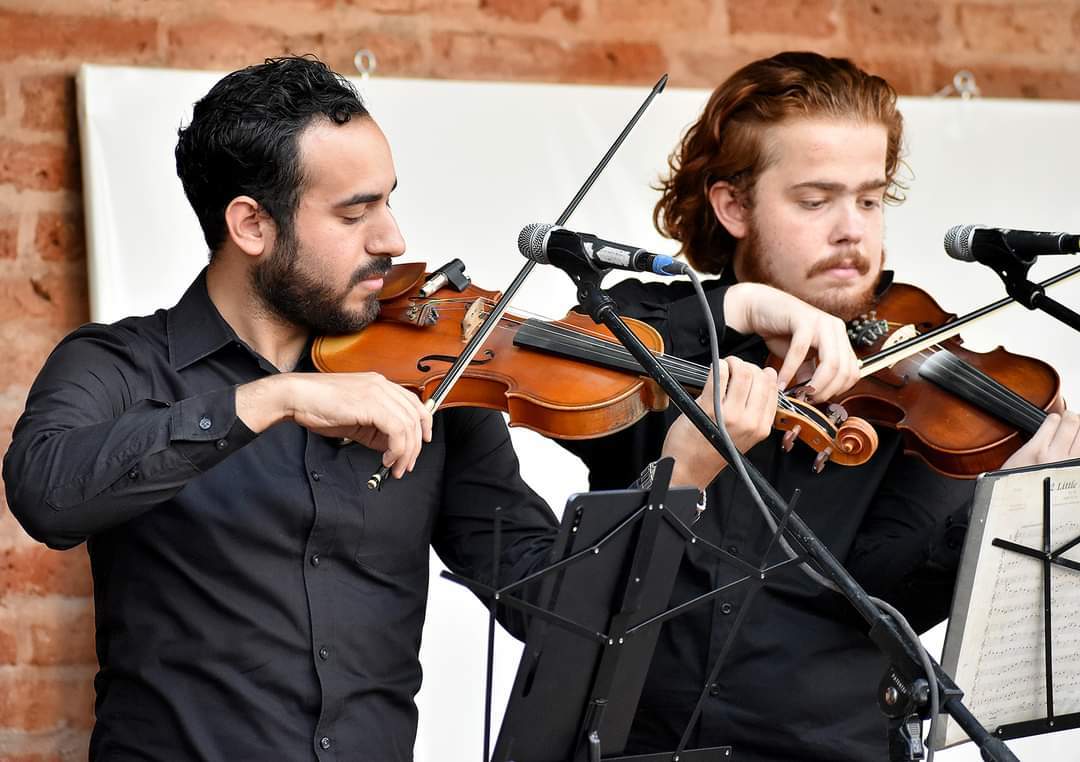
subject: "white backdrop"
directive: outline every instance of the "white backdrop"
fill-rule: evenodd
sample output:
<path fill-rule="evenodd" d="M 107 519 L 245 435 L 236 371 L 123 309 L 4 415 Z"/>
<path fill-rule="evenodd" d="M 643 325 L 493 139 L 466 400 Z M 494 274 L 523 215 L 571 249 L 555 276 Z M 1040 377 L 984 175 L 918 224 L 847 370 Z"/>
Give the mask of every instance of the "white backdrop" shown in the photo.
<path fill-rule="evenodd" d="M 393 205 L 409 248 L 404 258 L 436 265 L 460 256 L 477 285 L 491 289 L 506 285 L 524 262 L 516 250 L 517 232 L 528 222 L 553 222 L 648 90 L 640 88 L 377 79 L 356 82 L 392 145 L 400 184 Z M 907 160 L 913 169 L 908 202 L 887 212 L 889 263 L 900 279 L 922 285 L 948 310 L 960 313 L 1004 296 L 998 277 L 980 265 L 953 261 L 942 254 L 942 234 L 951 224 L 974 223 L 1040 230 L 1080 230 L 1076 177 L 1080 177 L 1080 104 L 989 100 L 907 99 L 901 103 L 907 122 Z M 79 108 L 88 239 L 92 320 L 110 321 L 174 304 L 208 257 L 198 224 L 184 197 L 172 163 L 177 128 L 190 119 L 191 106 L 221 75 L 216 73 L 92 66 L 84 66 L 79 75 Z M 476 759 L 481 755 L 486 611 L 471 595 L 438 577 L 435 561 L 422 655 L 425 672 L 416 755 L 419 762 Z M 651 210 L 658 194 L 650 190 L 683 128 L 697 117 L 708 92 L 670 88 L 659 96 L 568 225 L 606 237 L 673 254 L 675 247 L 651 229 Z M 1080 400 L 1076 336 L 1047 316 L 1016 308 L 965 333 L 966 344 L 980 350 L 1000 345 L 1050 361 L 1063 375 L 1066 399 Z M 574 458 L 530 431 L 513 431 L 525 478 L 559 511 L 568 494 L 586 488 L 585 470 Z M 568 278 L 552 268 L 537 268 L 516 301 L 517 307 L 552 316 L 562 315 L 575 298 Z M 1080 736 L 1074 732 L 1015 742 L 1012 746 L 1022 759 L 1080 758 L 1067 750 Z M 519 645 L 500 632 L 497 662 L 496 725 L 516 667 Z M 1080 282 L 1058 286 L 1050 295 L 1080 309 Z M 1041 279 L 1080 260 L 1048 257 L 1032 272 Z M 979 759 L 972 746 L 939 753 L 950 762 Z M 926 636 L 933 654 L 940 654 L 943 627 Z"/>

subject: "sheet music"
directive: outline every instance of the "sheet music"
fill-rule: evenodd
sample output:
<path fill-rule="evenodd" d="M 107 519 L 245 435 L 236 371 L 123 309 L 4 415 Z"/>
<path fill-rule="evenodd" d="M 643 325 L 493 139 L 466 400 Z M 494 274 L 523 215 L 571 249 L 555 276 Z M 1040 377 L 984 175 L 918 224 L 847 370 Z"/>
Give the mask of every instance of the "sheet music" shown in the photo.
<path fill-rule="evenodd" d="M 991 544 L 996 537 L 1042 552 L 1043 546 L 1043 479 L 1051 477 L 1051 550 L 1058 548 L 1080 535 L 1080 465 L 983 476 L 977 489 L 971 524 L 965 545 L 942 663 L 965 693 L 964 703 L 990 732 L 1001 725 L 1047 717 L 1044 650 L 1043 561 Z M 1080 572 L 1053 564 L 1051 571 L 1054 712 L 1056 716 L 1080 711 Z M 945 747 L 968 740 L 959 727 L 949 720 L 945 734 Z M 1080 545 L 1062 553 L 1062 558 L 1080 562 Z"/>

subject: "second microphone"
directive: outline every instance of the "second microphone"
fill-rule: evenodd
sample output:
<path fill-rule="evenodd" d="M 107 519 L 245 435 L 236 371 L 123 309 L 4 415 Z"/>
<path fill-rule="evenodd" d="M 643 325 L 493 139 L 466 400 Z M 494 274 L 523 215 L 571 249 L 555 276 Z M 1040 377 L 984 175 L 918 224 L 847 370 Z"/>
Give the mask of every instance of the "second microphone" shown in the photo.
<path fill-rule="evenodd" d="M 518 238 L 518 247 L 523 256 L 538 263 L 559 265 L 560 257 L 571 257 L 578 260 L 583 260 L 598 270 L 619 269 L 637 272 L 651 272 L 659 275 L 670 276 L 686 273 L 687 265 L 667 255 L 655 254 L 640 248 L 604 240 L 591 234 L 575 232 L 559 226 L 541 223 L 531 223 L 522 229 Z"/>

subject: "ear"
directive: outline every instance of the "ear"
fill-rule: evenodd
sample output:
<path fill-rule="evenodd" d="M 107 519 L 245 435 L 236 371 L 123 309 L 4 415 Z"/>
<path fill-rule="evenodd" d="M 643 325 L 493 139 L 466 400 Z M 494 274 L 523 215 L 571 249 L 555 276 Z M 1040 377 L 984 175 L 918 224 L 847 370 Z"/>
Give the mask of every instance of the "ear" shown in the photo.
<path fill-rule="evenodd" d="M 747 235 L 748 229 L 749 209 L 743 202 L 740 195 L 733 184 L 725 180 L 714 182 L 708 189 L 708 197 L 714 213 L 721 224 L 735 239 L 742 239 Z"/>
<path fill-rule="evenodd" d="M 238 196 L 229 203 L 225 211 L 225 221 L 229 238 L 242 252 L 250 256 L 259 256 L 272 245 L 272 220 L 254 199 L 248 196 Z"/>

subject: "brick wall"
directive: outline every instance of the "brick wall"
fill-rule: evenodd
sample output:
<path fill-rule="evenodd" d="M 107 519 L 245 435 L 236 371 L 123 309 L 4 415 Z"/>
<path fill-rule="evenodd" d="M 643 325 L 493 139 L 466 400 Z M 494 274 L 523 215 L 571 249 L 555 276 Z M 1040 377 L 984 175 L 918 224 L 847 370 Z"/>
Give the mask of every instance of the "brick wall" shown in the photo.
<path fill-rule="evenodd" d="M 789 47 L 849 56 L 891 80 L 903 94 L 928 95 L 941 88 L 959 68 L 973 69 L 986 96 L 1080 99 L 1080 0 L 903 0 L 552 0 L 78 0 L 0 0 L 0 345 L 5 353 L 0 376 L 0 448 L 5 450 L 28 387 L 50 348 L 68 331 L 88 318 L 79 161 L 74 112 L 74 72 L 81 61 L 229 70 L 281 52 L 314 52 L 340 71 L 352 73 L 352 54 L 361 46 L 377 52 L 380 73 L 394 76 L 649 84 L 664 70 L 676 86 L 712 86 L 743 62 Z M 92 611 L 86 554 L 82 548 L 59 554 L 32 543 L 0 505 L 0 760 L 40 761 L 84 757 L 92 710 Z"/>

